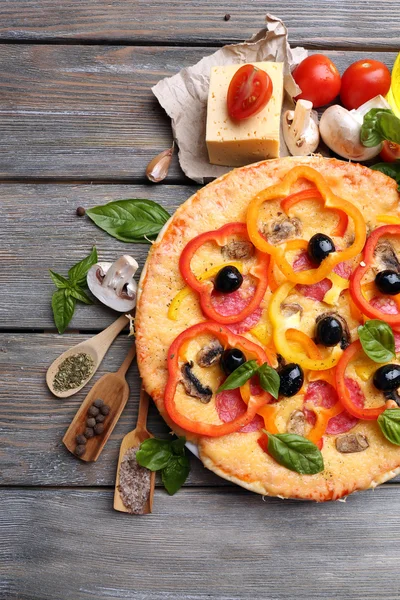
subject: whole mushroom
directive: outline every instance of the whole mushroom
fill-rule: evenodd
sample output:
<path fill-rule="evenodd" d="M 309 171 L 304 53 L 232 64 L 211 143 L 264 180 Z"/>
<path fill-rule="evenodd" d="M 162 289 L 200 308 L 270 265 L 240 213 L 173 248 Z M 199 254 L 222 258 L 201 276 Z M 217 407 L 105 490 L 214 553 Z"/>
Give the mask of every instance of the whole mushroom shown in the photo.
<path fill-rule="evenodd" d="M 284 138 L 289 151 L 294 156 L 306 156 L 312 153 L 317 149 L 319 142 L 319 137 L 318 124 L 314 120 L 312 116 L 312 111 L 313 103 L 307 100 L 299 99 L 296 104 L 295 110 L 289 110 L 285 112 L 282 125 Z"/>
<path fill-rule="evenodd" d="M 92 266 L 87 275 L 87 283 L 90 290 L 102 303 L 119 312 L 125 312 L 130 311 L 136 306 L 137 286 L 134 276 L 138 268 L 138 264 L 135 259 L 127 255 L 123 255 L 115 263 L 104 262 L 100 262 Z"/>

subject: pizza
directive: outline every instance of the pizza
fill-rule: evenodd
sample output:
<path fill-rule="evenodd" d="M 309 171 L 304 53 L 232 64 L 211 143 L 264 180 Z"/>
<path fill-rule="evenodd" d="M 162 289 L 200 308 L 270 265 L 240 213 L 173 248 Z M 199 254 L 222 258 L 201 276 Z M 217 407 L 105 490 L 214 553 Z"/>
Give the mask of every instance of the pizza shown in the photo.
<path fill-rule="evenodd" d="M 396 436 L 400 368 L 395 353 L 400 350 L 400 219 L 398 215 L 399 196 L 394 180 L 361 165 L 315 156 L 301 158 L 291 157 L 265 161 L 236 169 L 205 186 L 180 206 L 152 246 L 140 280 L 135 322 L 138 364 L 144 386 L 172 430 L 192 444 L 204 465 L 221 477 L 262 495 L 323 501 L 338 499 L 355 491 L 374 487 L 400 473 L 400 440 Z"/>

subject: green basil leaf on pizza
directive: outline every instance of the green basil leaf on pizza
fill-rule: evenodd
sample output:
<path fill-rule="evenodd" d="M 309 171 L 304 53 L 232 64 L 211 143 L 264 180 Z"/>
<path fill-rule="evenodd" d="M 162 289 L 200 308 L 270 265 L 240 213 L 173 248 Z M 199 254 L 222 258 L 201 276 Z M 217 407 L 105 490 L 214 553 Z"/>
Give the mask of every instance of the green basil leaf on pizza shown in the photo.
<path fill-rule="evenodd" d="M 273 368 L 267 363 L 264 363 L 261 367 L 258 368 L 257 372 L 259 376 L 260 385 L 262 389 L 268 392 L 277 400 L 279 393 L 280 381 L 280 377 L 277 371 Z"/>
<path fill-rule="evenodd" d="M 324 470 L 324 465 L 322 453 L 314 443 L 304 437 L 294 434 L 285 433 L 283 434 L 271 434 L 263 429 L 263 431 L 268 437 L 268 452 L 278 463 L 292 471 L 302 474 L 309 475 L 315 474 Z"/>
<path fill-rule="evenodd" d="M 400 409 L 386 409 L 378 418 L 378 424 L 383 434 L 388 441 L 396 445 L 400 445 Z"/>
<path fill-rule="evenodd" d="M 255 360 L 251 360 L 244 363 L 233 371 L 227 378 L 222 385 L 218 388 L 216 393 L 226 390 L 230 390 L 235 389 L 243 385 L 258 371 L 258 365 Z"/>
<path fill-rule="evenodd" d="M 393 331 L 389 325 L 383 321 L 376 319 L 366 321 L 366 323 L 358 328 L 358 334 L 363 350 L 368 357 L 375 362 L 380 363 L 385 363 L 395 358 L 395 343 Z"/>

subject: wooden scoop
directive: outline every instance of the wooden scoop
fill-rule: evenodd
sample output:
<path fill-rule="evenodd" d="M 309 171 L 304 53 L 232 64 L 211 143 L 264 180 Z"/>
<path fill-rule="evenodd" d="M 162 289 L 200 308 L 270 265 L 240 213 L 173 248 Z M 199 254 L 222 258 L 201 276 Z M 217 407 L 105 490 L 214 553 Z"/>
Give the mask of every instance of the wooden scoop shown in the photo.
<path fill-rule="evenodd" d="M 119 476 L 121 463 L 127 451 L 131 448 L 137 447 L 146 439 L 153 437 L 147 430 L 146 426 L 149 403 L 149 397 L 142 385 L 140 393 L 138 418 L 136 428 L 124 436 L 121 444 L 117 469 L 116 478 L 114 500 L 114 509 L 121 512 L 130 512 L 123 503 L 118 489 L 119 483 Z M 150 476 L 150 486 L 149 497 L 142 513 L 140 514 L 147 514 L 152 512 L 153 499 L 155 486 L 155 472 L 153 471 Z"/>
<path fill-rule="evenodd" d="M 102 332 L 91 338 L 74 346 L 59 356 L 50 366 L 47 371 L 46 378 L 46 382 L 51 392 L 56 396 L 60 398 L 66 398 L 75 394 L 83 388 L 93 376 L 97 370 L 110 346 L 116 337 L 127 324 L 129 320 L 125 315 L 122 315 L 111 325 Z M 62 392 L 56 391 L 53 386 L 54 378 L 62 361 L 70 356 L 81 353 L 85 353 L 91 356 L 94 362 L 94 367 L 88 378 L 78 387 Z"/>
<path fill-rule="evenodd" d="M 104 403 L 110 407 L 110 413 L 105 417 L 104 424 L 104 429 L 102 433 L 87 440 L 85 453 L 78 457 L 82 460 L 88 462 L 96 461 L 113 430 L 127 402 L 129 395 L 129 387 L 125 378 L 126 373 L 137 352 L 133 344 L 120 368 L 116 373 L 107 373 L 100 378 L 89 392 L 75 416 L 63 438 L 63 443 L 71 453 L 75 454 L 75 450 L 77 445 L 76 436 L 83 434 L 86 427 L 86 419 L 91 415 L 88 415 L 88 410 L 96 399 L 102 399 Z"/>

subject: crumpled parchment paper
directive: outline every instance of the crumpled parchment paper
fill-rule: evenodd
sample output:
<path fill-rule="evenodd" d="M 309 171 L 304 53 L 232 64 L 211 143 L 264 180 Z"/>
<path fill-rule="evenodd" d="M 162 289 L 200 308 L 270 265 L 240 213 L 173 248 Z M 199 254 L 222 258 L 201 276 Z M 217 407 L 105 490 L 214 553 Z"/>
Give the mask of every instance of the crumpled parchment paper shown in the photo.
<path fill-rule="evenodd" d="M 287 30 L 282 21 L 272 15 L 266 14 L 266 27 L 262 29 L 249 40 L 242 43 L 225 46 L 214 53 L 201 59 L 197 64 L 183 69 L 176 75 L 159 81 L 152 89 L 160 104 L 171 118 L 173 134 L 179 148 L 179 161 L 182 169 L 187 176 L 197 182 L 202 184 L 231 170 L 232 168 L 210 164 L 205 140 L 208 91 L 211 67 L 232 64 L 239 64 L 265 61 L 284 62 L 284 86 L 286 93 L 284 99 L 282 112 L 293 107 L 292 98 L 300 92 L 290 73 L 293 68 L 307 56 L 307 51 L 303 48 L 290 49 L 287 39 Z M 281 157 L 288 153 L 281 134 Z"/>

